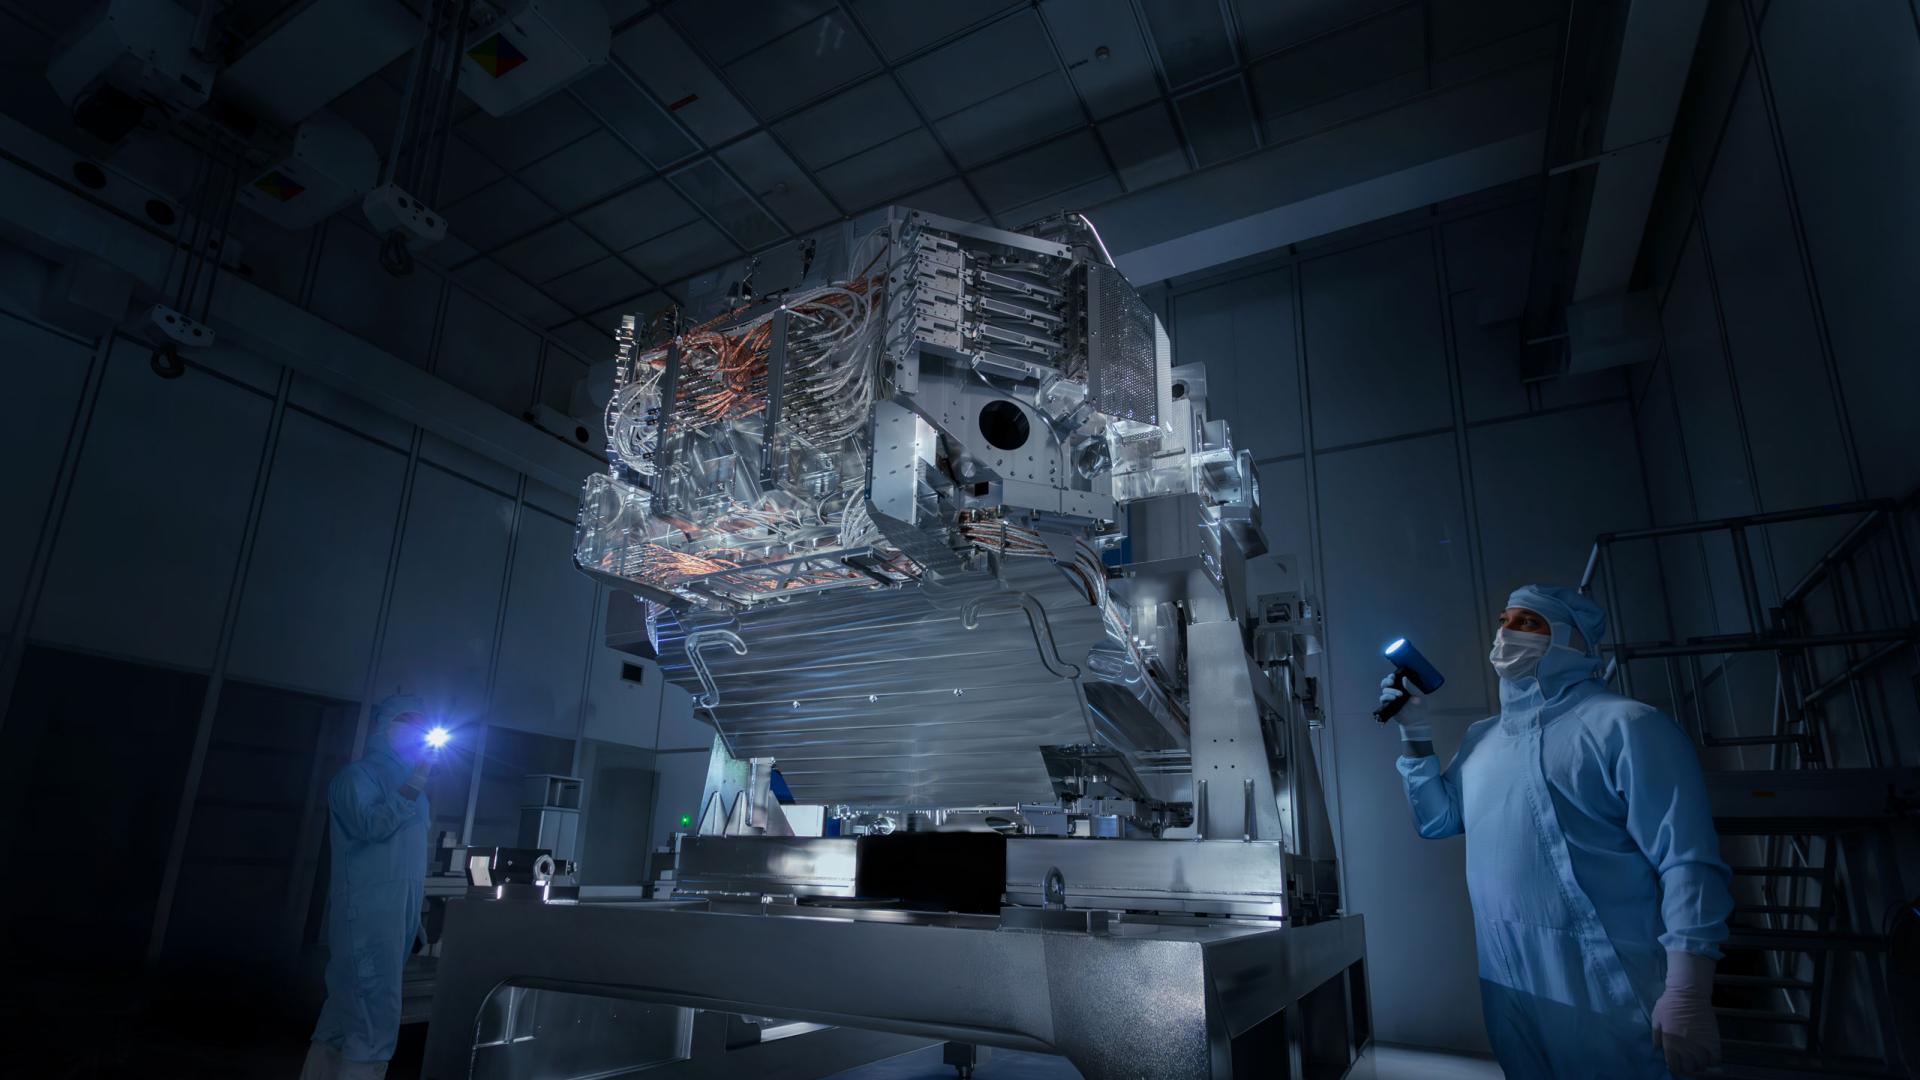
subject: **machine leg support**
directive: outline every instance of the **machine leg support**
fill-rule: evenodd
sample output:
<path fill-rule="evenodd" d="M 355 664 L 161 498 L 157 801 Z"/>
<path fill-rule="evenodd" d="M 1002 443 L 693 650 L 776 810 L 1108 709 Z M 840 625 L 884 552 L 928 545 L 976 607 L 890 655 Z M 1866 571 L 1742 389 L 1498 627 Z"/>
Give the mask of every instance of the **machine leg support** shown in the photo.
<path fill-rule="evenodd" d="M 988 1057 L 988 1049 L 973 1044 L 954 1042 L 946 1042 L 943 1047 L 943 1063 L 955 1067 L 959 1080 L 972 1080 L 977 1066 Z"/>

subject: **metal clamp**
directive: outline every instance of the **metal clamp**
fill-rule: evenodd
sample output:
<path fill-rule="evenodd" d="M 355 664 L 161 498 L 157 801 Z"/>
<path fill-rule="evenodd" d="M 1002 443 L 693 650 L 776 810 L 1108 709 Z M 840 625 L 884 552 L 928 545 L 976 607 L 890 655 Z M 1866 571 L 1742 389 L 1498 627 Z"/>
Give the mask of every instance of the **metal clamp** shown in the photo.
<path fill-rule="evenodd" d="M 1244 801 L 1243 820 L 1243 841 L 1253 841 L 1256 831 L 1255 796 L 1255 781 L 1250 777 L 1243 780 Z"/>
<path fill-rule="evenodd" d="M 1048 909 L 1062 910 L 1066 907 L 1067 891 L 1063 873 L 1056 867 L 1050 867 L 1043 878 L 1043 904 Z"/>
<path fill-rule="evenodd" d="M 711 710 L 719 705 L 720 693 L 707 664 L 700 652 L 711 644 L 725 644 L 737 655 L 744 656 L 749 651 L 745 643 L 734 631 L 719 629 L 705 629 L 690 633 L 685 640 L 685 648 L 690 665 L 704 690 L 701 696 L 695 699 L 695 704 L 699 707 Z"/>
<path fill-rule="evenodd" d="M 1194 825 L 1195 831 L 1194 840 L 1199 841 L 1206 839 L 1207 793 L 1208 780 L 1197 780 L 1194 804 Z"/>

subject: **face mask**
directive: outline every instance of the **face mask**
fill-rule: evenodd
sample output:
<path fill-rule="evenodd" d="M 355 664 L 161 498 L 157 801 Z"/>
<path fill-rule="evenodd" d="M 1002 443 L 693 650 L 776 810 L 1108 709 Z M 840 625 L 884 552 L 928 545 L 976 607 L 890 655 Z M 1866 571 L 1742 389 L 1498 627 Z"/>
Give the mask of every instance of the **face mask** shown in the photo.
<path fill-rule="evenodd" d="M 1532 675 L 1553 641 L 1550 635 L 1513 631 L 1502 628 L 1496 631 L 1489 659 L 1497 674 L 1505 680 L 1518 680 Z"/>

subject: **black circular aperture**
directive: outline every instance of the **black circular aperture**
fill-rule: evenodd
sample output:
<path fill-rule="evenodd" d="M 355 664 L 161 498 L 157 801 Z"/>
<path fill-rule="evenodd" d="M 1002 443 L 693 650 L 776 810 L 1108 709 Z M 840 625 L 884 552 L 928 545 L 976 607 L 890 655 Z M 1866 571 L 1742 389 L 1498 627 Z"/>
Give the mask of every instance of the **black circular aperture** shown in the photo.
<path fill-rule="evenodd" d="M 1005 451 L 1017 450 L 1026 444 L 1030 436 L 1030 424 L 1022 409 L 1011 401 L 997 400 L 986 405 L 980 412 L 979 425 L 982 434 L 993 447 Z"/>
<path fill-rule="evenodd" d="M 155 374 L 164 379 L 177 379 L 186 373 L 186 366 L 176 347 L 169 345 L 154 350 L 150 357 L 150 368 Z"/>
<path fill-rule="evenodd" d="M 83 186 L 90 190 L 100 190 L 107 185 L 107 177 L 103 170 L 95 163 L 85 160 L 79 160 L 72 167 L 72 176 Z"/>

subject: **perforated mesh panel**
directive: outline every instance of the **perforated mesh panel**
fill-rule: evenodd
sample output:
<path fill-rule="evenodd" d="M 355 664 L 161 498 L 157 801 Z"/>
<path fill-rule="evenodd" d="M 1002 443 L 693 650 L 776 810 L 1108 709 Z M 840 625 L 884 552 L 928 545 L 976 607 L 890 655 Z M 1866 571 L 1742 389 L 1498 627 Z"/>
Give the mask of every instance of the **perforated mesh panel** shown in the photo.
<path fill-rule="evenodd" d="M 1109 416 L 1149 424 L 1158 424 L 1154 319 L 1150 310 L 1116 270 L 1089 262 L 1087 276 L 1089 388 L 1096 409 Z"/>

